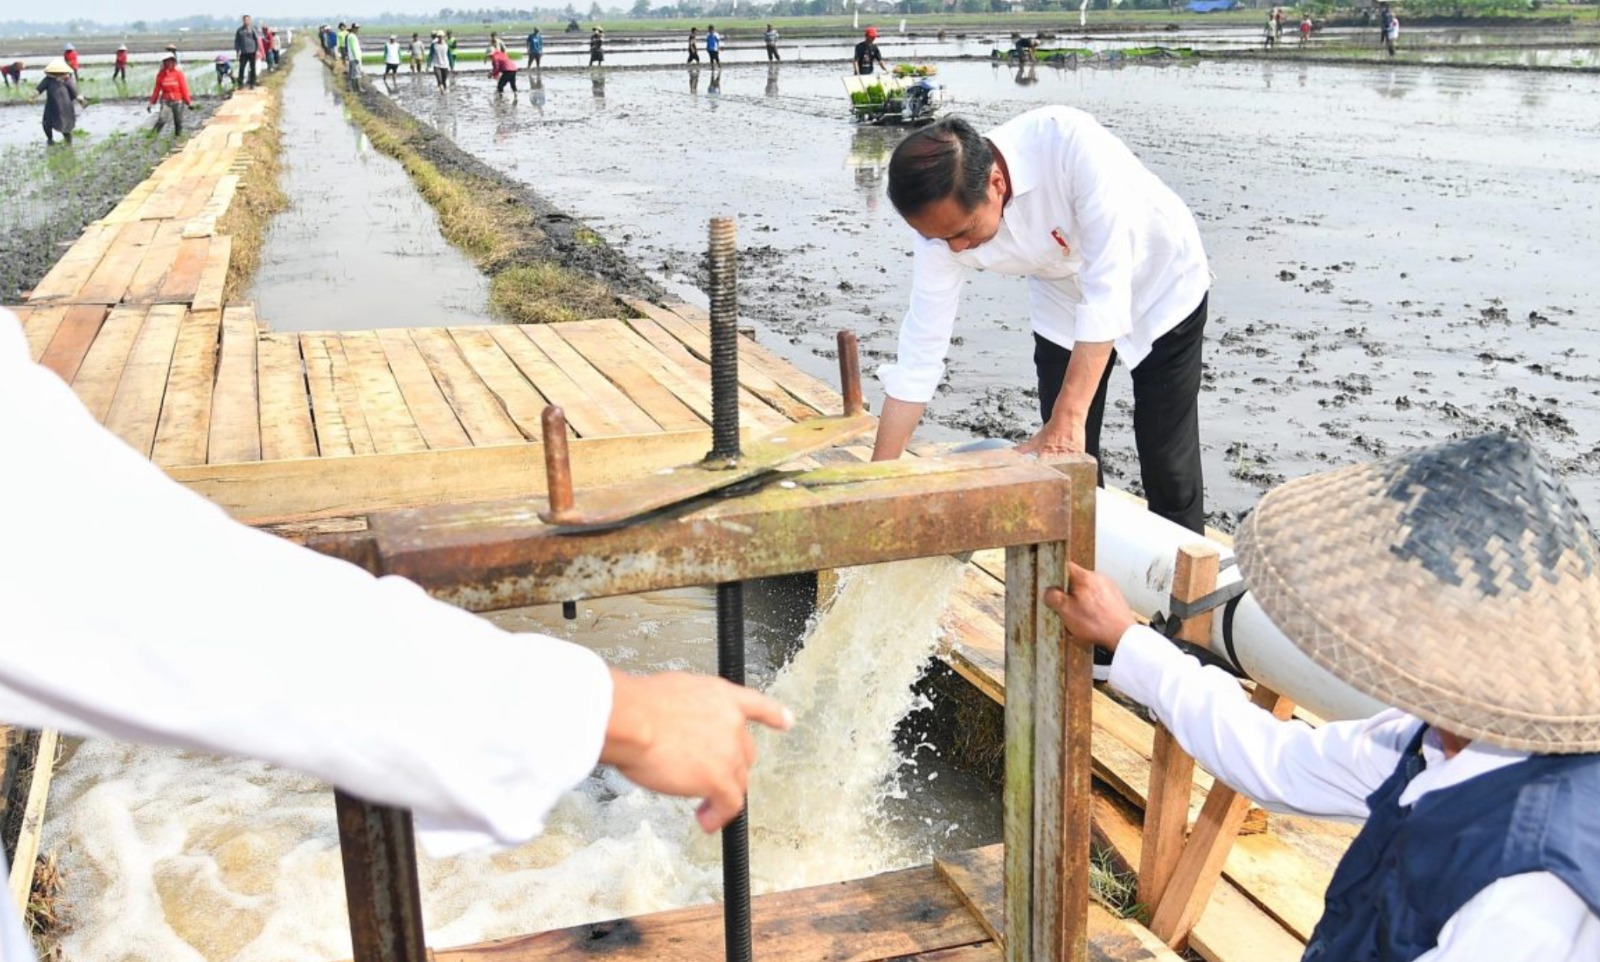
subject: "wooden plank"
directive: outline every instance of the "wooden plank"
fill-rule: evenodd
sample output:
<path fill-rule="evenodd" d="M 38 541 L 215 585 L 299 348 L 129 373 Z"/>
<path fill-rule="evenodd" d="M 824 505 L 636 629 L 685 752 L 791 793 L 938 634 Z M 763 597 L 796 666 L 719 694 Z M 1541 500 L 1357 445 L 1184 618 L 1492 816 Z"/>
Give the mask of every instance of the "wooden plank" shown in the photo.
<path fill-rule="evenodd" d="M 39 734 L 33 772 L 26 800 L 8 881 L 12 903 L 22 917 L 26 918 L 40 845 L 49 790 L 52 781 L 59 741 L 58 732 L 46 729 Z"/>
<path fill-rule="evenodd" d="M 514 443 L 528 439 L 507 414 L 493 394 L 465 361 L 447 331 L 442 329 L 413 329 L 411 333 L 412 339 L 425 359 L 434 377 L 474 445 L 490 445 Z"/>
<path fill-rule="evenodd" d="M 1007 681 L 1004 720 L 1003 838 L 1006 847 L 1005 882 L 1005 954 L 1007 962 L 1033 962 L 1033 875 L 1041 869 L 1034 861 L 1035 801 L 1034 780 L 1036 675 L 1033 631 L 1037 599 L 1042 588 L 1036 584 L 1038 549 L 1032 545 L 1007 549 L 1006 606 L 1004 628 Z"/>
<path fill-rule="evenodd" d="M 155 296 L 156 301 L 162 303 L 192 303 L 211 252 L 211 237 L 200 238 L 186 238 L 180 241 L 177 254 L 171 266 L 167 271 Z"/>
<path fill-rule="evenodd" d="M 349 426 L 349 420 L 361 421 L 360 411 L 347 412 L 343 409 L 334 374 L 331 351 L 337 348 L 337 335 L 306 333 L 300 336 L 300 348 L 304 361 L 313 421 L 319 453 L 324 458 L 349 457 L 356 453 Z"/>
<path fill-rule="evenodd" d="M 1234 837 L 1249 808 L 1249 800 L 1219 783 L 1209 793 L 1188 843 L 1184 848 L 1162 900 L 1153 911 L 1150 929 L 1172 947 L 1184 944 L 1219 880 Z M 1270 709 L 1279 719 L 1286 719 L 1293 710 L 1292 702 L 1259 685 L 1251 699 L 1255 704 Z"/>
<path fill-rule="evenodd" d="M 1231 882 L 1225 880 L 1215 890 L 1211 900 L 1192 932 L 1190 947 L 1211 962 L 1298 962 L 1306 947 L 1251 901 Z M 1141 860 L 1141 838 L 1137 810 L 1125 802 L 1106 793 L 1096 792 L 1093 801 L 1093 819 L 1096 841 L 1120 871 L 1127 872 Z"/>
<path fill-rule="evenodd" d="M 143 326 L 149 308 L 142 306 L 119 306 L 111 310 L 79 368 L 73 383 L 73 389 L 96 420 L 104 423 L 109 413 L 120 381 L 138 335 Z"/>
<path fill-rule="evenodd" d="M 257 373 L 257 343 L 260 332 L 252 305 L 228 307 L 223 313 L 220 349 L 213 395 L 207 461 L 211 463 L 227 463 L 257 461 L 261 459 L 262 449 Z"/>
<path fill-rule="evenodd" d="M 842 398 L 837 388 L 811 377 L 747 338 L 740 338 L 740 380 L 791 419 L 800 420 L 807 417 L 837 413 L 843 410 Z M 645 314 L 665 331 L 683 343 L 695 356 L 708 363 L 710 359 L 709 334 L 709 319 L 703 311 L 680 303 L 664 308 L 636 300 L 628 300 L 629 306 Z"/>
<path fill-rule="evenodd" d="M 571 377 L 556 364 L 515 325 L 499 325 L 489 328 L 490 334 L 522 373 L 551 403 L 561 407 L 568 423 L 579 437 L 597 437 L 656 432 L 660 428 L 633 404 L 612 408 L 596 401 Z"/>
<path fill-rule="evenodd" d="M 1324 896 L 1333 874 L 1333 866 L 1305 858 L 1274 834 L 1239 835 L 1227 857 L 1224 874 L 1242 885 L 1251 899 L 1299 939 L 1308 941 L 1321 918 L 1325 905 Z"/>
<path fill-rule="evenodd" d="M 757 365 L 745 363 L 742 356 L 738 378 L 742 388 L 789 420 L 801 420 L 817 416 L 818 412 L 792 396 L 776 381 Z M 709 363 L 696 354 L 652 317 L 626 319 L 628 324 L 665 354 L 677 361 L 692 373 L 703 367 L 709 370 Z M 661 308 L 649 305 L 653 311 L 664 312 Z"/>
<path fill-rule="evenodd" d="M 704 385 L 708 399 L 712 393 L 710 387 L 712 382 L 710 365 L 697 358 L 679 341 L 651 321 L 640 321 L 640 326 L 649 330 L 654 337 L 647 335 L 637 327 L 629 326 L 630 341 L 635 341 L 643 354 L 693 385 Z M 770 432 L 780 431 L 795 420 L 768 404 L 759 396 L 744 386 L 743 362 L 741 357 L 739 384 L 739 406 L 742 419 L 747 423 Z"/>
<path fill-rule="evenodd" d="M 342 334 L 327 334 L 326 339 L 326 349 L 331 365 L 334 387 L 354 455 L 368 455 L 377 453 L 359 379 L 344 350 L 345 341 Z"/>
<path fill-rule="evenodd" d="M 268 460 L 317 457 L 318 451 L 303 363 L 300 355 L 298 338 L 290 334 L 263 333 L 257 340 L 257 378 L 261 435 L 261 459 Z"/>
<path fill-rule="evenodd" d="M 31 308 L 23 320 L 25 335 L 27 339 L 32 360 L 38 363 L 54 337 L 66 315 L 68 308 L 64 306 L 41 306 Z"/>
<path fill-rule="evenodd" d="M 1145 836 L 1139 873 L 1138 898 L 1143 905 L 1159 906 L 1184 848 L 1194 776 L 1194 761 L 1178 744 L 1166 727 L 1157 723 L 1154 729 L 1154 741 L 1144 821 Z M 1216 550 L 1202 543 L 1178 548 L 1171 592 L 1175 600 L 1187 603 L 1199 600 L 1216 587 L 1220 556 Z M 1209 612 L 1185 620 L 1181 630 L 1184 640 L 1206 643 L 1210 640 L 1211 617 Z"/>
<path fill-rule="evenodd" d="M 417 427 L 428 447 L 433 450 L 471 446 L 472 441 L 435 379 L 425 360 L 406 330 L 398 329 L 380 329 L 375 333 L 402 396 Z"/>
<path fill-rule="evenodd" d="M 157 299 L 168 272 L 172 269 L 180 251 L 183 235 L 183 227 L 175 222 L 160 222 L 154 238 L 145 249 L 144 256 L 129 283 L 124 296 L 124 303 L 148 303 Z"/>
<path fill-rule="evenodd" d="M 934 866 L 992 938 L 998 940 L 1004 925 L 1004 845 L 997 844 L 936 858 Z M 1178 956 L 1135 922 L 1117 917 L 1101 905 L 1091 904 L 1087 916 L 1089 958 L 1099 960 L 1178 962 Z"/>
<path fill-rule="evenodd" d="M 328 457 L 223 465 L 201 465 L 169 469 L 168 474 L 225 508 L 236 518 L 254 523 L 352 515 L 381 509 L 542 496 L 546 479 L 541 443 L 521 443 L 365 457 L 358 459 Z M 700 457 L 709 446 L 712 434 L 704 431 L 579 440 L 571 443 L 574 483 L 581 488 L 637 478 Z"/>
<path fill-rule="evenodd" d="M 428 447 L 408 407 L 389 365 L 382 345 L 373 331 L 344 332 L 340 338 L 346 360 L 359 390 L 359 401 L 374 448 L 377 453 L 399 453 L 424 450 Z"/>
<path fill-rule="evenodd" d="M 741 362 L 767 374 L 780 384 L 785 391 L 821 414 L 830 414 L 844 410 L 842 397 L 837 387 L 806 374 L 751 339 L 741 337 L 740 346 Z M 654 318 L 697 354 L 701 354 L 699 347 L 703 337 L 706 352 L 702 358 L 709 361 L 709 318 L 703 310 L 684 303 L 670 304 L 670 312 L 679 318 L 679 323 L 671 324 L 663 316 Z"/>
<path fill-rule="evenodd" d="M 78 302 L 120 303 L 126 294 L 133 277 L 155 237 L 159 224 L 152 221 L 137 221 L 122 226 L 114 241 L 92 273 L 73 297 Z"/>
<path fill-rule="evenodd" d="M 67 252 L 35 286 L 29 300 L 36 304 L 59 300 L 71 300 L 93 272 L 112 245 L 122 225 L 104 224 L 91 224 Z"/>
<path fill-rule="evenodd" d="M 549 325 L 523 325 L 519 328 L 548 358 L 565 372 L 594 401 L 629 423 L 636 421 L 635 413 L 657 427 L 632 429 L 630 433 L 640 434 L 662 429 L 652 412 L 640 406 L 614 384 L 587 359 L 559 336 Z"/>
<path fill-rule="evenodd" d="M 69 383 L 74 379 L 83 360 L 98 335 L 108 312 L 108 307 L 100 303 L 68 306 L 61 322 L 39 362 Z"/>
<path fill-rule="evenodd" d="M 668 430 L 692 430 L 710 423 L 708 417 L 702 417 L 657 380 L 651 372 L 625 353 L 618 353 L 616 345 L 579 328 L 567 330 L 571 325 L 550 325 L 553 332 L 573 348 L 664 428 Z"/>
<path fill-rule="evenodd" d="M 162 467 L 206 463 L 212 396 L 221 323 L 220 312 L 190 310 L 180 326 L 151 458 Z"/>
<path fill-rule="evenodd" d="M 752 932 L 763 962 L 871 962 L 985 942 L 986 934 L 930 866 L 845 882 L 767 895 L 752 902 Z M 432 951 L 434 962 L 535 962 L 581 958 L 650 960 L 654 962 L 704 962 L 724 955 L 722 906 L 710 904 L 623 920 L 582 925 L 540 934 L 502 939 L 473 946 Z"/>
<path fill-rule="evenodd" d="M 534 439 L 542 438 L 542 413 L 549 402 L 524 375 L 500 347 L 487 327 L 453 327 L 448 330 L 463 358 L 481 380 L 524 437 Z"/>
<path fill-rule="evenodd" d="M 221 310 L 224 289 L 231 256 L 231 238 L 224 235 L 216 235 L 206 238 L 209 246 L 207 257 L 196 284 L 193 300 L 193 310 Z"/>
<path fill-rule="evenodd" d="M 105 423 L 109 429 L 142 455 L 148 457 L 151 453 L 164 399 L 179 330 L 188 311 L 181 305 L 162 305 L 150 308 L 122 374 Z"/>

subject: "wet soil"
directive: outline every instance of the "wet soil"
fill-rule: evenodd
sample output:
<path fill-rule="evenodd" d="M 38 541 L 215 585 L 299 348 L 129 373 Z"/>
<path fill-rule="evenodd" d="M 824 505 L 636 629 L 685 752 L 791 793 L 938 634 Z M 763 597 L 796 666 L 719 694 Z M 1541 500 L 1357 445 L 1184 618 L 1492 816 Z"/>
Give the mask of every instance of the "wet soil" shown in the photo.
<path fill-rule="evenodd" d="M 115 133 L 131 131 L 153 124 L 155 115 L 146 113 L 143 102 L 96 102 L 86 109 L 80 109 L 77 120 L 78 130 L 87 134 L 89 140 Z M 44 145 L 42 126 L 42 101 L 23 101 L 0 104 L 0 146 L 37 144 L 42 149 Z"/>
<path fill-rule="evenodd" d="M 1113 128 L 1196 211 L 1215 272 L 1202 403 L 1202 438 L 1212 521 L 1228 528 L 1269 487 L 1283 479 L 1495 426 L 1524 431 L 1558 459 L 1590 512 L 1600 509 L 1600 372 L 1592 269 L 1600 254 L 1599 77 L 1588 74 L 1212 61 L 1196 64 L 1076 71 L 943 62 L 939 77 L 962 113 L 983 127 L 1045 102 L 1082 106 Z M 836 65 L 785 63 L 722 70 L 545 71 L 541 88 L 512 102 L 471 74 L 444 97 L 427 85 L 402 83 L 398 103 L 471 153 L 584 220 L 674 292 L 703 303 L 705 223 L 713 215 L 739 218 L 742 315 L 759 326 L 762 340 L 814 375 L 834 380 L 833 332 L 848 326 L 861 336 L 864 370 L 891 358 L 908 288 L 908 232 L 883 197 L 883 169 L 899 133 L 849 125 Z M 944 385 L 932 404 L 923 436 L 978 434 L 1022 438 L 1038 428 L 1025 295 L 1021 281 L 977 274 L 968 286 Z M 1138 490 L 1127 378 L 1114 376 L 1104 456 L 1111 480 Z"/>

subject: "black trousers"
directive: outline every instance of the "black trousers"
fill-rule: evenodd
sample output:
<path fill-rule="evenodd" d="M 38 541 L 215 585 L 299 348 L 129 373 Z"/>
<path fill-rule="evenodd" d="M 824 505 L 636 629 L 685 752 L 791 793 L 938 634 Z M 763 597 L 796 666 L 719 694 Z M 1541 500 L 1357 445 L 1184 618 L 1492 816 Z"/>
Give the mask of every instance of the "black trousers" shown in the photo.
<path fill-rule="evenodd" d="M 1198 429 L 1197 400 L 1201 381 L 1203 340 L 1208 300 L 1207 296 L 1183 322 L 1156 340 L 1149 355 L 1131 372 L 1134 395 L 1134 431 L 1142 481 L 1149 507 L 1155 513 L 1200 534 L 1204 531 L 1204 489 Z M 1038 377 L 1041 417 L 1048 420 L 1061 390 L 1071 351 L 1035 335 L 1034 359 Z M 1086 452 L 1099 459 L 1101 429 L 1110 375 L 1116 359 L 1113 353 L 1093 400 L 1085 425 Z"/>
<path fill-rule="evenodd" d="M 253 87 L 257 84 L 256 62 L 254 53 L 239 54 L 235 86 L 242 86 L 245 82 L 245 76 L 248 69 L 249 76 L 248 84 Z"/>

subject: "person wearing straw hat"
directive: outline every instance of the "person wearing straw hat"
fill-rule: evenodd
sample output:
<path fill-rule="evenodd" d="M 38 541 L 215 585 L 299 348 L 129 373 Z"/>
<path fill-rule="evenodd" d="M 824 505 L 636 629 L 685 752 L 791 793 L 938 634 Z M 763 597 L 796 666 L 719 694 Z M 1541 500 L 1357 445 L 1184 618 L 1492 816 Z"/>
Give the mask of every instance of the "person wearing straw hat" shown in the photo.
<path fill-rule="evenodd" d="M 0 544 L 0 723 L 249 757 L 302 771 L 366 800 L 413 810 L 419 840 L 434 856 L 513 846 L 541 833 L 551 808 L 603 763 L 649 791 L 705 799 L 693 817 L 709 833 L 740 813 L 756 748 L 749 725 L 792 728 L 793 716 L 768 695 L 709 676 L 672 673 L 637 676 L 614 670 L 581 645 L 535 634 L 514 633 L 436 600 L 402 577 L 381 577 L 235 522 L 214 504 L 176 482 L 105 428 L 53 371 L 32 361 L 21 323 L 0 308 L 0 443 L 11 464 L 27 464 L 0 480 L 9 510 Z M 35 957 L 10 898 L 0 899 L 0 960 L 30 962 Z M 90 546 L 97 570 L 87 578 L 83 551 Z"/>
<path fill-rule="evenodd" d="M 127 79 L 126 74 L 129 57 L 127 44 L 119 44 L 115 53 L 113 73 L 112 77 L 113 83 L 120 83 L 125 84 Z"/>
<path fill-rule="evenodd" d="M 62 58 L 69 67 L 75 79 L 79 79 L 79 56 L 73 44 L 67 43 L 64 47 Z"/>
<path fill-rule="evenodd" d="M 87 104 L 79 95 L 72 69 L 65 60 L 57 58 L 44 68 L 44 76 L 36 88 L 36 94 L 45 97 L 42 124 L 48 145 L 54 145 L 54 132 L 60 132 L 66 145 L 72 143 L 76 120 L 76 106 Z"/>
<path fill-rule="evenodd" d="M 170 54 L 164 58 L 157 74 L 147 108 L 147 113 L 153 106 L 159 110 L 154 128 L 151 132 L 152 137 L 160 133 L 169 115 L 173 126 L 174 140 L 182 135 L 184 109 L 193 109 L 193 103 L 185 74 L 178 68 L 176 56 Z"/>
<path fill-rule="evenodd" d="M 1114 584 L 1100 574 L 1071 565 L 1069 592 L 1048 588 L 1043 600 L 1060 614 L 1070 640 L 1113 650 L 1110 684 L 1151 708 L 1184 748 L 1219 779 L 1272 810 L 1366 821 L 1332 876 L 1323 913 L 1303 956 L 1307 961 L 1554 962 L 1600 959 L 1600 552 L 1584 514 L 1548 462 L 1523 439 L 1492 433 L 1292 481 L 1269 493 L 1243 523 L 1237 538 L 1237 563 L 1263 611 L 1307 657 L 1353 687 L 1392 707 L 1370 718 L 1312 727 L 1278 720 L 1245 699 L 1235 679 L 1184 654 L 1148 627 L 1139 626 Z"/>

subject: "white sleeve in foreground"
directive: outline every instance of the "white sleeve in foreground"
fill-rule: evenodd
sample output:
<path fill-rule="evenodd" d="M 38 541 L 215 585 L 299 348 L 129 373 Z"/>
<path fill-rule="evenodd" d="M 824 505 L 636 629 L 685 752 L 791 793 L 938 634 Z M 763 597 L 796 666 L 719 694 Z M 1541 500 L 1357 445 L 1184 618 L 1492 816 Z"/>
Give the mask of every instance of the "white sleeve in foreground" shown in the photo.
<path fill-rule="evenodd" d="M 901 324 L 895 363 L 881 365 L 876 371 L 889 398 L 911 403 L 926 403 L 931 400 L 945 371 L 945 361 L 950 345 L 961 294 L 969 269 L 953 259 L 945 242 L 929 240 L 918 235 L 914 241 L 913 277 L 909 308 Z"/>
<path fill-rule="evenodd" d="M 554 639 L 508 633 L 473 615 L 432 600 L 408 581 L 381 578 L 235 523 L 218 508 L 182 487 L 98 425 L 59 378 L 29 361 L 14 317 L 0 312 L 0 443 L 8 467 L 0 476 L 0 719 L 19 724 L 261 759 L 309 773 L 366 799 L 414 809 L 422 823 L 453 832 L 451 849 L 471 841 L 516 843 L 538 834 L 548 808 L 590 772 L 599 755 L 611 704 L 610 673 L 592 652 Z"/>
<path fill-rule="evenodd" d="M 1249 701 L 1236 679 L 1219 669 L 1202 666 L 1148 627 L 1135 625 L 1122 636 L 1114 656 L 1110 679 L 1111 685 L 1153 710 L 1187 752 L 1219 779 L 1270 810 L 1319 816 L 1365 819 L 1369 813 L 1365 799 L 1393 773 L 1406 744 L 1420 722 L 1394 709 L 1363 720 L 1332 723 L 1315 729 L 1298 721 L 1282 722 Z"/>
<path fill-rule="evenodd" d="M 1593 962 L 1600 957 L 1600 920 L 1561 879 L 1546 871 L 1506 877 L 1491 883 L 1458 910 L 1441 929 L 1437 946 L 1418 956 L 1415 962 Z"/>

